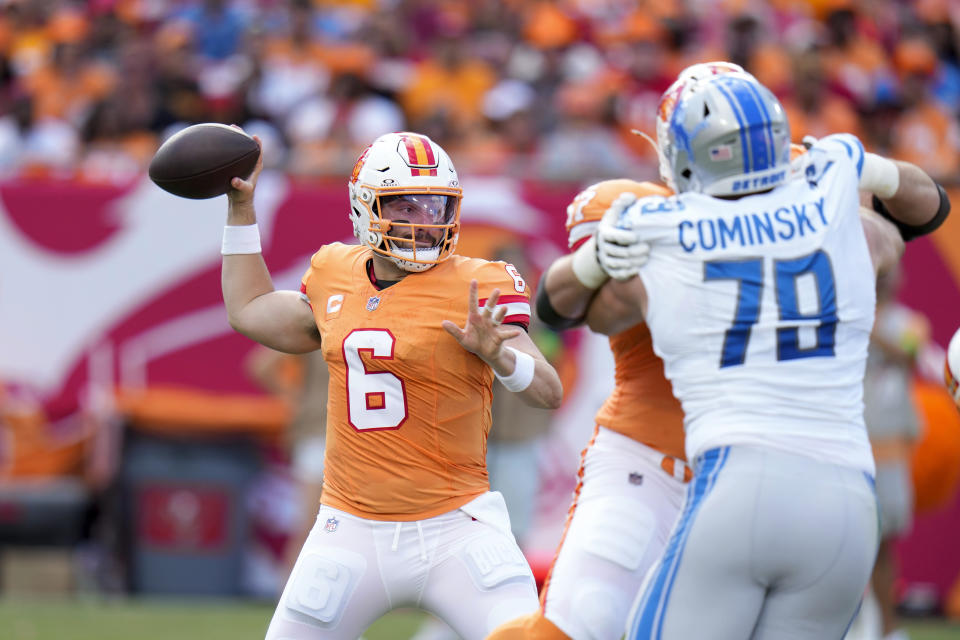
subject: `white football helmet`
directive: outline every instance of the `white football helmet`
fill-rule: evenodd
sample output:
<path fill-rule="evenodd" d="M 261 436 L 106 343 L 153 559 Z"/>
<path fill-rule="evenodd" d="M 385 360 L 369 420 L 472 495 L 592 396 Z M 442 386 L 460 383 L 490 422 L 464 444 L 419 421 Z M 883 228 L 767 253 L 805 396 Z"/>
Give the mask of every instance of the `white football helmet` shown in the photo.
<path fill-rule="evenodd" d="M 944 373 L 946 386 L 955 403 L 960 407 L 960 328 L 958 328 L 950 340 L 948 347 Z"/>
<path fill-rule="evenodd" d="M 684 87 L 674 108 L 662 147 L 674 188 L 678 192 L 694 191 L 715 196 L 744 195 L 770 189 L 790 179 L 790 131 L 784 110 L 776 97 L 750 74 L 731 72 L 699 80 Z"/>
<path fill-rule="evenodd" d="M 662 95 L 658 106 L 656 121 L 657 149 L 659 160 L 659 168 L 661 180 L 676 192 L 676 186 L 673 181 L 672 173 L 663 148 L 668 138 L 667 133 L 673 113 L 679 98 L 685 87 L 700 80 L 717 75 L 733 72 L 747 73 L 741 66 L 731 62 L 723 61 L 714 61 L 694 64 L 683 69 L 675 80 Z"/>
<path fill-rule="evenodd" d="M 426 136 L 409 132 L 398 132 L 381 135 L 361 155 L 355 165 L 348 184 L 354 233 L 358 240 L 379 254 L 389 258 L 402 269 L 413 272 L 424 271 L 448 258 L 454 253 L 458 238 L 462 190 L 452 161 L 442 148 Z M 401 208 L 406 213 L 395 213 Z"/>

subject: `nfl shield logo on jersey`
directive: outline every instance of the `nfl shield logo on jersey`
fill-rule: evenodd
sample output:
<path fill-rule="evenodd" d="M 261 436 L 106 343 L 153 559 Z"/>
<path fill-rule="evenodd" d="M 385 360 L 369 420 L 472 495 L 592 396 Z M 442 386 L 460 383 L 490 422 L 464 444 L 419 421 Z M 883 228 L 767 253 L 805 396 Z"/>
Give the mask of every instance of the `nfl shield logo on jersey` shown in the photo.
<path fill-rule="evenodd" d="M 374 311 L 378 306 L 380 302 L 381 298 L 379 296 L 375 296 L 369 298 L 366 305 L 366 311 Z"/>
<path fill-rule="evenodd" d="M 325 528 L 326 532 L 331 533 L 336 532 L 339 522 L 334 516 L 326 520 Z"/>

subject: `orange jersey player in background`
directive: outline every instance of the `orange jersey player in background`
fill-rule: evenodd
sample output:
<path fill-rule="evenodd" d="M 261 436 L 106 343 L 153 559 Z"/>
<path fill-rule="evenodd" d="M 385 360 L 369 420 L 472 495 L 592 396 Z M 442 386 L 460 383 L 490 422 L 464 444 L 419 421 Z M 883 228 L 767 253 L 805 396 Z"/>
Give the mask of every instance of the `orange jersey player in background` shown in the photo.
<path fill-rule="evenodd" d="M 543 588 L 539 611 L 502 625 L 489 638 L 497 640 L 582 638 L 615 639 L 622 636 L 631 604 L 648 569 L 661 554 L 683 501 L 685 488 L 691 474 L 684 461 L 682 412 L 664 376 L 662 362 L 654 355 L 649 331 L 643 323 L 609 338 L 615 364 L 615 387 L 596 415 L 595 433 L 584 451 L 576 489 L 561 542 Z M 616 197 L 626 190 L 641 196 L 671 193 L 659 185 L 628 180 L 608 180 L 588 187 L 568 206 L 567 229 L 571 251 L 590 240 L 601 218 Z M 560 330 L 580 323 L 560 315 L 551 305 L 551 281 L 549 269 L 541 284 L 537 312 L 542 320 Z"/>
<path fill-rule="evenodd" d="M 533 407 L 557 408 L 563 396 L 559 378 L 525 332 L 530 313 L 526 282 L 511 264 L 455 256 L 461 191 L 455 170 L 446 152 L 427 137 L 409 132 L 382 135 L 360 156 L 349 182 L 351 218 L 360 245 L 329 244 L 313 254 L 300 291 L 275 291 L 261 254 L 252 197 L 261 164 L 248 180 L 234 178 L 223 245 L 223 296 L 231 323 L 239 332 L 272 348 L 293 353 L 322 349 L 330 374 L 325 474 L 320 511 L 287 583 L 267 633 L 267 640 L 355 639 L 376 619 L 394 607 L 417 606 L 436 614 L 467 640 L 485 637 L 497 624 L 537 609 L 533 575 L 513 537 L 502 495 L 489 491 L 485 461 L 494 375 Z"/>

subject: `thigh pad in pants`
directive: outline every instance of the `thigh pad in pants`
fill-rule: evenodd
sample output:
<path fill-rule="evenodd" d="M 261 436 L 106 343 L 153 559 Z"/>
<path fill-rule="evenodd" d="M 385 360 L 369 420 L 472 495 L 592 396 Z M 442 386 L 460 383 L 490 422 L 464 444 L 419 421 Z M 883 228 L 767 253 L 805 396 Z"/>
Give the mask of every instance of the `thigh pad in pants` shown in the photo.
<path fill-rule="evenodd" d="M 303 556 L 293 576 L 284 604 L 290 616 L 301 622 L 317 625 L 330 626 L 337 624 L 360 579 L 366 569 L 367 561 L 362 555 L 343 549 L 322 548 Z"/>

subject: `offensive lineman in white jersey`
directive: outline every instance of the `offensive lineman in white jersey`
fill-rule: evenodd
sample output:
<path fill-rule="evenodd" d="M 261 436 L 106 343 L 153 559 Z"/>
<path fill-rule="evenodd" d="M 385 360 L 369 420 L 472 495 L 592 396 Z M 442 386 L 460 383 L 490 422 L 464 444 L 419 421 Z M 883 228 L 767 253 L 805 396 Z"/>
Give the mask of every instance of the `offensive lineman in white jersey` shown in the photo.
<path fill-rule="evenodd" d="M 665 139 L 659 141 L 677 197 L 621 197 L 600 224 L 650 246 L 649 260 L 641 267 L 636 248 L 601 244 L 599 254 L 575 256 L 571 268 L 581 283 L 591 281 L 589 270 L 625 275 L 624 261 L 636 264 L 640 276 L 602 286 L 590 307 L 603 312 L 608 329 L 646 321 L 685 414 L 686 452 L 695 469 L 683 511 L 662 558 L 649 574 L 628 625 L 628 638 L 709 638 L 717 640 L 752 638 L 840 638 L 853 616 L 871 571 L 877 544 L 877 511 L 872 486 L 873 461 L 862 418 L 862 383 L 868 338 L 873 323 L 875 275 L 899 259 L 903 240 L 934 230 L 947 215 L 950 206 L 942 189 L 916 166 L 867 154 L 853 135 L 830 136 L 810 147 L 801 176 L 793 179 L 789 170 L 789 128 L 778 100 L 750 75 L 732 73 L 693 83 L 680 97 Z M 888 221 L 859 207 L 858 189 L 875 194 L 874 205 Z"/>

